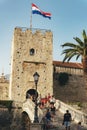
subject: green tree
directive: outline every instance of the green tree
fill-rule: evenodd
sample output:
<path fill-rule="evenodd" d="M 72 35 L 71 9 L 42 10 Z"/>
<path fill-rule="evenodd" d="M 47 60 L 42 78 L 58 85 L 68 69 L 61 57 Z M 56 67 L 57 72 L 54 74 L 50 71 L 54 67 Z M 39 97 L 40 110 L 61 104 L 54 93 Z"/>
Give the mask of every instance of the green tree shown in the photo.
<path fill-rule="evenodd" d="M 69 77 L 68 73 L 62 72 L 60 72 L 59 75 L 58 80 L 60 85 L 62 86 L 66 85 L 67 81 L 68 83 Z"/>
<path fill-rule="evenodd" d="M 68 63 L 75 55 L 76 57 L 76 59 L 77 61 L 80 56 L 81 58 L 81 60 L 83 67 L 84 74 L 85 72 L 87 75 L 87 36 L 85 30 L 83 30 L 82 35 L 82 39 L 83 37 L 82 41 L 80 38 L 76 37 L 72 38 L 76 41 L 76 43 L 72 43 L 68 42 L 63 44 L 62 47 L 62 48 L 67 47 L 63 50 L 62 54 L 65 54 L 63 61 L 63 62 L 67 61 Z"/>
<path fill-rule="evenodd" d="M 87 36 L 85 30 L 83 30 L 82 35 L 82 41 L 80 38 L 76 37 L 74 37 L 74 40 L 77 42 L 73 43 L 69 43 L 69 42 L 63 44 L 62 47 L 65 48 L 62 53 L 63 54 L 65 54 L 63 61 L 63 62 L 67 61 L 68 62 L 75 56 L 76 56 L 76 60 L 78 60 L 79 57 L 81 57 L 81 61 L 83 66 L 83 84 L 84 82 L 83 89 L 82 90 L 84 94 L 83 97 L 83 101 L 86 102 L 87 102 Z"/>

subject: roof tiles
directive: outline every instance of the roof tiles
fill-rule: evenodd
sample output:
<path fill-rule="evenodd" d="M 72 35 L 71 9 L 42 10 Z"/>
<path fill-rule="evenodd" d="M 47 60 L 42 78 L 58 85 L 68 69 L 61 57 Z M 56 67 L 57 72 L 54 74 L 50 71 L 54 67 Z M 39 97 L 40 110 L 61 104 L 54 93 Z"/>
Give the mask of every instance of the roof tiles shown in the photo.
<path fill-rule="evenodd" d="M 83 69 L 83 67 L 81 63 L 71 62 L 67 62 L 57 61 L 53 61 L 53 65 L 59 66 L 60 67 L 73 68 L 79 69 Z"/>

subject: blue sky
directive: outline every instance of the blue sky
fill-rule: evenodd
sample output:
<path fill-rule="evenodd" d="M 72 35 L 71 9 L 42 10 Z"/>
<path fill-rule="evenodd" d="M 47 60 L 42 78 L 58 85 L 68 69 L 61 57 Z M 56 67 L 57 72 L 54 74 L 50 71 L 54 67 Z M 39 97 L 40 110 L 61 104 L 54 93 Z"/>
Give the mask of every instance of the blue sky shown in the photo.
<path fill-rule="evenodd" d="M 16 26 L 23 27 L 30 27 L 30 12 L 31 2 L 37 5 L 43 11 L 52 13 L 52 19 L 50 20 L 39 15 L 33 14 L 32 17 L 32 24 L 33 28 L 48 29 L 52 31 L 53 33 L 53 60 L 61 60 L 62 62 L 63 56 L 62 54 L 61 56 L 62 51 L 61 44 L 65 43 L 66 42 L 74 42 L 73 37 L 77 36 L 81 38 L 82 38 L 82 33 L 83 29 L 85 29 L 87 33 L 87 0 L 0 0 L 0 75 L 3 71 L 6 74 L 10 73 L 11 52 L 11 46 L 13 33 L 14 29 Z M 75 58 L 74 57 L 71 61 L 71 62 L 75 62 Z M 80 58 L 79 60 L 76 62 L 80 62 Z"/>

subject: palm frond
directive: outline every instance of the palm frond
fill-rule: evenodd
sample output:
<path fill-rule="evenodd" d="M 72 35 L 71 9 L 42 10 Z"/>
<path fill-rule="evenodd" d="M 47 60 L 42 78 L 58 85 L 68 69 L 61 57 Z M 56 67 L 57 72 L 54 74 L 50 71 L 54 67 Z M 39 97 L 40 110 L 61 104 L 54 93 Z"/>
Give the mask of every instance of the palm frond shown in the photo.
<path fill-rule="evenodd" d="M 64 56 L 63 62 L 66 61 L 70 61 L 71 58 L 75 55 L 76 55 L 76 54 L 75 50 L 73 53 L 73 51 L 69 51 L 65 53 L 65 58 Z"/>
<path fill-rule="evenodd" d="M 82 33 L 83 39 L 86 39 L 86 33 L 84 29 Z"/>
<path fill-rule="evenodd" d="M 83 52 L 83 48 L 81 48 L 78 46 L 75 47 L 77 48 L 70 48 L 63 50 L 64 51 L 60 54 L 63 54 L 71 52 L 75 52 L 76 53 L 77 52 L 81 54 L 82 56 Z"/>
<path fill-rule="evenodd" d="M 82 34 L 83 38 L 83 42 L 80 38 L 76 37 L 72 38 L 76 41 L 76 43 L 72 43 L 68 42 L 63 44 L 62 46 L 61 44 L 62 48 L 66 47 L 65 48 L 62 52 L 61 54 L 65 54 L 64 55 L 63 63 L 65 61 L 69 62 L 72 58 L 72 57 L 76 56 L 76 59 L 77 61 L 80 56 L 83 57 L 87 56 L 87 36 L 85 31 L 84 29 Z"/>
<path fill-rule="evenodd" d="M 83 46 L 83 42 L 80 38 L 76 37 L 72 38 L 81 46 Z"/>
<path fill-rule="evenodd" d="M 62 45 L 60 46 L 65 47 L 76 47 L 76 45 L 72 43 L 67 43 L 69 42 L 65 43 Z"/>
<path fill-rule="evenodd" d="M 72 58 L 72 57 L 76 56 L 76 61 L 79 57 L 81 55 L 77 52 L 74 52 L 70 53 L 68 58 L 67 59 L 68 63 Z"/>
<path fill-rule="evenodd" d="M 64 63 L 68 58 L 68 54 L 66 54 L 63 60 Z"/>
<path fill-rule="evenodd" d="M 70 49 L 67 49 L 63 50 L 62 54 L 68 53 L 73 51 L 75 49 L 68 48 Z"/>
<path fill-rule="evenodd" d="M 73 57 L 77 54 L 74 53 L 70 53 L 72 54 L 69 56 L 67 61 L 69 62 L 72 58 Z"/>
<path fill-rule="evenodd" d="M 87 47 L 87 36 L 85 31 L 84 29 L 82 35 L 83 37 L 85 46 Z"/>
<path fill-rule="evenodd" d="M 76 58 L 77 61 L 78 59 L 78 58 L 82 55 L 78 54 Z"/>

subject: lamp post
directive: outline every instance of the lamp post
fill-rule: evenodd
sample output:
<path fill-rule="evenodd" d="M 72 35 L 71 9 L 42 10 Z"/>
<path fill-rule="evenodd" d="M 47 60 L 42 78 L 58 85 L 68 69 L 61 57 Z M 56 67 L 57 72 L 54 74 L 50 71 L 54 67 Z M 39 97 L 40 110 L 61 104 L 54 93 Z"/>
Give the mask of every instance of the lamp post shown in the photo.
<path fill-rule="evenodd" d="M 38 117 L 38 112 L 37 99 L 37 84 L 39 79 L 39 75 L 36 71 L 34 74 L 35 75 L 33 75 L 36 88 L 35 97 L 35 108 L 34 119 L 34 123 L 38 123 L 39 122 Z"/>

